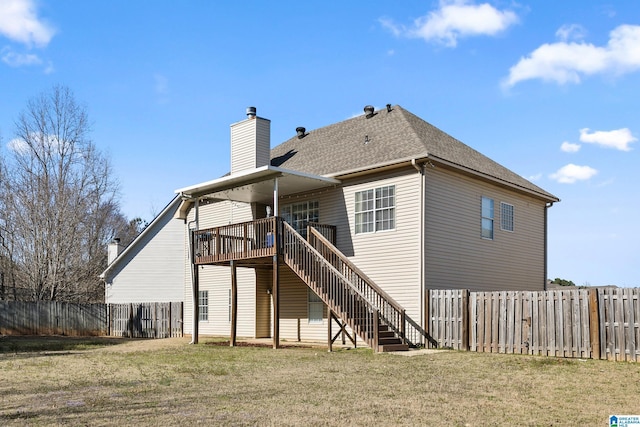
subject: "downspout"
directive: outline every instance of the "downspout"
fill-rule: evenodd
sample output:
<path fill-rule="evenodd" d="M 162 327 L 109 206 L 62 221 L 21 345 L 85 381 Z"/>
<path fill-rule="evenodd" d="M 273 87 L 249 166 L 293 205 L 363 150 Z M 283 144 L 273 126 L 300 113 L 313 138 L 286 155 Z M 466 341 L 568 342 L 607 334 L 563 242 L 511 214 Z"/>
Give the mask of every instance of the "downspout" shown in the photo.
<path fill-rule="evenodd" d="M 419 261 L 420 265 L 419 272 L 420 294 L 420 317 L 423 329 L 426 329 L 426 324 L 423 323 L 426 316 L 424 300 L 425 296 L 425 289 L 426 285 L 425 280 L 425 269 L 426 271 L 425 262 L 426 258 L 425 251 L 425 238 L 424 234 L 425 230 L 425 204 L 424 202 L 425 196 L 424 192 L 426 176 L 425 169 L 425 164 L 418 165 L 415 158 L 411 160 L 412 166 L 417 170 L 420 175 L 420 209 L 419 232 L 419 240 L 420 254 Z"/>
<path fill-rule="evenodd" d="M 545 204 L 544 217 L 544 283 L 544 291 L 547 291 L 548 267 L 548 213 L 548 209 L 553 206 L 554 202 L 549 202 Z"/>
<path fill-rule="evenodd" d="M 192 290 L 193 315 L 192 320 L 192 339 L 189 344 L 198 344 L 199 326 L 199 303 L 198 299 L 199 287 L 198 267 L 195 263 L 194 232 L 199 230 L 199 199 L 195 198 L 195 213 L 194 220 L 188 223 L 189 241 L 189 249 L 191 268 Z M 194 224 L 195 228 L 192 228 L 192 224 Z"/>

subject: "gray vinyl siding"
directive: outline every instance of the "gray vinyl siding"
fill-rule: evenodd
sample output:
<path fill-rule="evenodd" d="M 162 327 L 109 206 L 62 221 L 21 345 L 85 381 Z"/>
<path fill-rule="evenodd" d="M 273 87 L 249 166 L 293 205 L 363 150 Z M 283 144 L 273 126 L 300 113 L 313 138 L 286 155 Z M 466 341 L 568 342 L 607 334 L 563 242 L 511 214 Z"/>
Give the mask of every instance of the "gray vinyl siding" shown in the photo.
<path fill-rule="evenodd" d="M 184 301 L 183 284 L 185 280 L 184 269 L 185 244 L 184 221 L 173 219 L 178 203 L 155 220 L 128 251 L 124 253 L 116 261 L 115 267 L 105 277 L 106 286 L 105 293 L 105 299 L 107 303 L 172 302 Z"/>
<path fill-rule="evenodd" d="M 428 288 L 435 289 L 464 288 L 474 290 L 542 290 L 544 286 L 544 218 L 545 202 L 531 197 L 441 168 L 427 168 L 426 185 L 426 281 Z M 482 196 L 494 199 L 494 240 L 481 239 L 481 200 Z M 514 206 L 514 232 L 500 230 L 500 202 L 504 202 Z"/>

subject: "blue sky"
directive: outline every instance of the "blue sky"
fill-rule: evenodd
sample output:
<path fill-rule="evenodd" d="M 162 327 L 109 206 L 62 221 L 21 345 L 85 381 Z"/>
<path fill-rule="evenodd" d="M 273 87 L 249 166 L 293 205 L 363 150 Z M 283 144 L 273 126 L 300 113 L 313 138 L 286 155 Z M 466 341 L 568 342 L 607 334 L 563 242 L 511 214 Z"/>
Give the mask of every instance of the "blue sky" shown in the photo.
<path fill-rule="evenodd" d="M 175 189 L 218 177 L 229 170 L 229 124 L 243 119 L 246 106 L 256 106 L 260 116 L 271 119 L 273 145 L 292 137 L 298 125 L 312 130 L 360 114 L 364 105 L 398 104 L 561 198 L 549 211 L 549 277 L 573 280 L 576 284 L 640 286 L 640 202 L 638 198 L 640 121 L 640 4 L 636 1 L 472 1 L 262 2 L 160 1 L 0 0 L 0 136 L 4 155 L 14 132 L 14 121 L 29 99 L 59 83 L 70 87 L 87 109 L 93 125 L 92 137 L 97 146 L 109 154 L 121 187 L 121 203 L 125 215 L 150 219 L 172 199 Z"/>

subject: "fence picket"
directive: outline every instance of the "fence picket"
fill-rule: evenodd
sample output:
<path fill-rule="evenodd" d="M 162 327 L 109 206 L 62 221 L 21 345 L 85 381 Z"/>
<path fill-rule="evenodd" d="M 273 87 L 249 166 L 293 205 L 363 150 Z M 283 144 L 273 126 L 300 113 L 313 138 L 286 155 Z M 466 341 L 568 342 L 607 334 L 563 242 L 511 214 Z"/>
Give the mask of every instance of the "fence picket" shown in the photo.
<path fill-rule="evenodd" d="M 428 316 L 430 327 L 439 346 L 464 349 L 463 341 L 469 343 L 468 350 L 479 352 L 519 353 L 572 358 L 599 358 L 624 361 L 640 361 L 640 289 L 587 289 L 556 290 L 540 292 L 528 291 L 473 292 L 445 290 L 430 290 L 430 303 Z M 469 336 L 464 339 L 465 329 Z M 465 320 L 465 310 L 468 315 Z"/>
<path fill-rule="evenodd" d="M 59 335 L 82 336 L 103 335 L 137 337 L 175 337 L 182 336 L 182 318 L 183 312 L 182 303 L 110 304 L 84 304 L 53 301 L 0 301 L 0 335 Z"/>

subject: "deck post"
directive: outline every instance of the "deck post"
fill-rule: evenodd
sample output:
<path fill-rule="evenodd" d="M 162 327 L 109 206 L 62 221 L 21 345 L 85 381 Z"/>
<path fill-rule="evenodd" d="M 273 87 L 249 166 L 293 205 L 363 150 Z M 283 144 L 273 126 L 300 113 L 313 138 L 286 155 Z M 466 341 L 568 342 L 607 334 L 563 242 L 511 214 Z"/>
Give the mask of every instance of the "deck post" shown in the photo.
<path fill-rule="evenodd" d="M 237 268 L 236 263 L 233 259 L 231 262 L 230 260 L 231 272 L 231 319 L 230 342 L 230 346 L 236 346 L 237 316 Z"/>
<path fill-rule="evenodd" d="M 278 225 L 277 217 L 274 217 L 274 245 L 275 251 L 273 257 L 273 280 L 272 287 L 273 309 L 273 348 L 275 349 L 279 348 L 279 330 L 280 294 L 279 285 L 280 287 L 279 265 L 280 261 L 279 257 L 280 249 L 280 241 L 282 238 Z"/>
<path fill-rule="evenodd" d="M 195 231 L 192 230 L 190 234 L 192 271 L 192 302 L 193 300 L 192 337 L 191 344 L 197 344 L 199 336 L 199 271 L 198 266 L 195 262 Z"/>
<path fill-rule="evenodd" d="M 332 352 L 332 345 L 333 341 L 332 336 L 332 319 L 333 315 L 332 311 L 329 307 L 328 310 L 328 352 Z"/>

